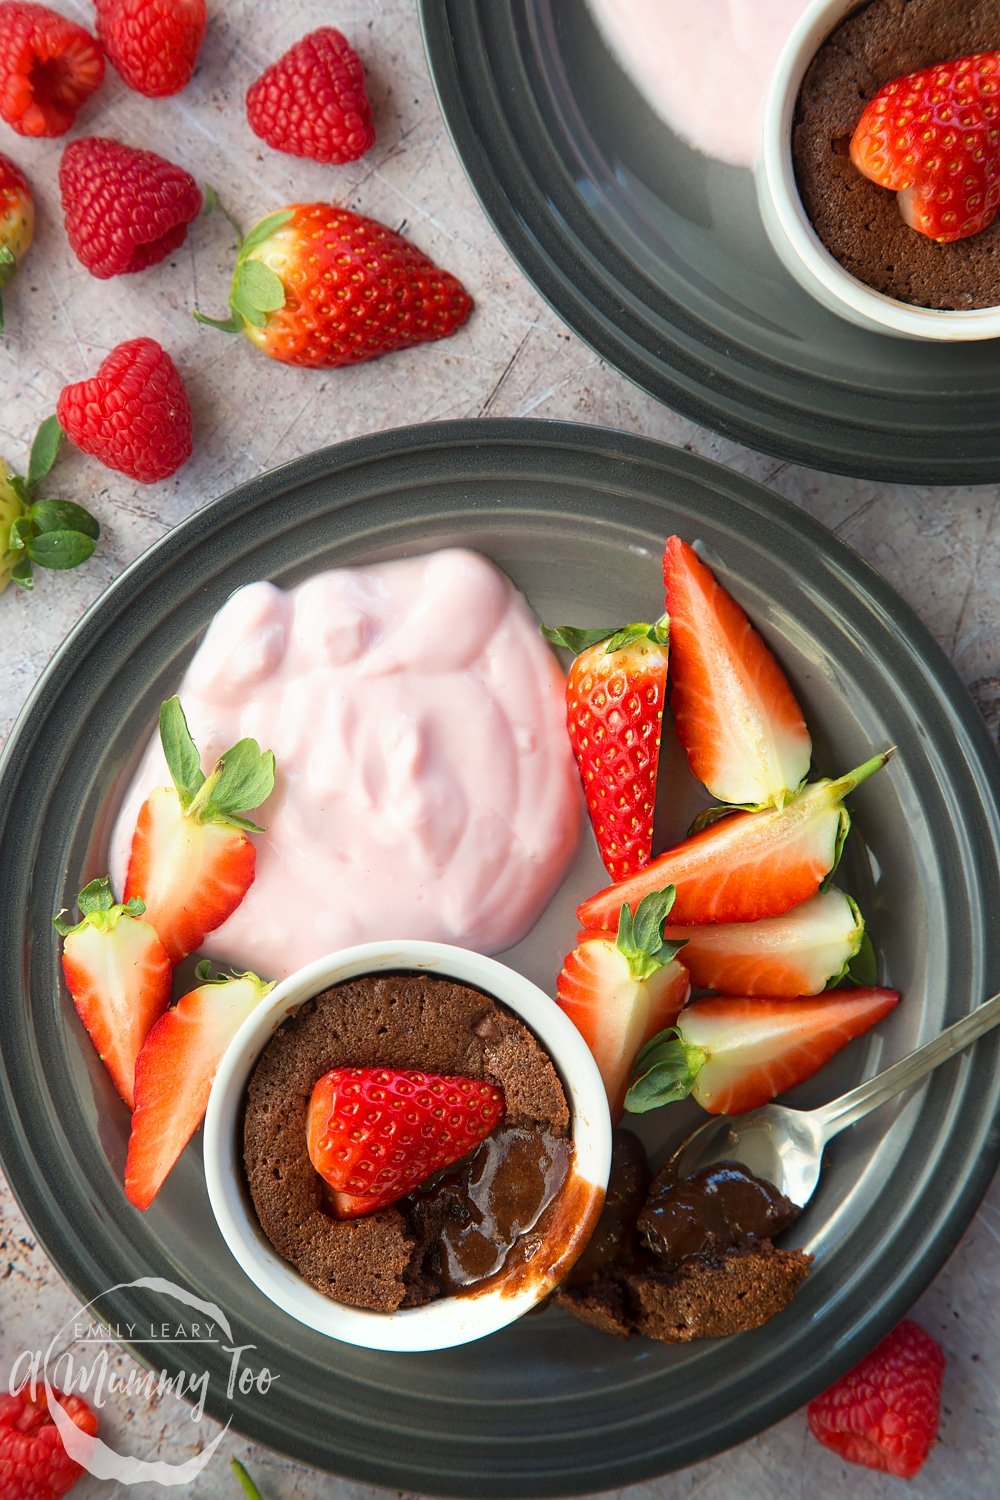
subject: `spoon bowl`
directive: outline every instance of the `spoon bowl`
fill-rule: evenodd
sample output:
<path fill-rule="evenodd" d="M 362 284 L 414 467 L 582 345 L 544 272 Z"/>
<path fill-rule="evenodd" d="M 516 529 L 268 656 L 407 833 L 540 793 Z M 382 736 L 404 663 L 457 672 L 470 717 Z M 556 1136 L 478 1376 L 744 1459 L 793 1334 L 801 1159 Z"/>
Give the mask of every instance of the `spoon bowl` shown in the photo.
<path fill-rule="evenodd" d="M 830 1103 L 808 1112 L 771 1104 L 735 1117 L 715 1115 L 688 1135 L 674 1152 L 669 1163 L 677 1179 L 714 1162 L 732 1159 L 748 1167 L 756 1176 L 774 1185 L 797 1206 L 805 1207 L 819 1182 L 824 1146 L 837 1133 L 915 1083 L 1000 1023 L 1000 995 L 996 995 L 886 1070 Z"/>

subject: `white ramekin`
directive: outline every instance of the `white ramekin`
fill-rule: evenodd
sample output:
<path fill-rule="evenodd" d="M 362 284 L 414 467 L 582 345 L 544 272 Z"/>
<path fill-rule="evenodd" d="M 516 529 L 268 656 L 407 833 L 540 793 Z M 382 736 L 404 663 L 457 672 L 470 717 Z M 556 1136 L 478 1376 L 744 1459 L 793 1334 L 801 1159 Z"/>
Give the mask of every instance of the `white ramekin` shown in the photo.
<path fill-rule="evenodd" d="M 529 1284 L 508 1292 L 500 1285 L 478 1294 L 443 1298 L 422 1307 L 386 1314 L 347 1307 L 322 1294 L 276 1253 L 260 1229 L 243 1178 L 240 1123 L 245 1090 L 257 1058 L 282 1022 L 302 1003 L 336 983 L 385 970 L 429 971 L 475 986 L 502 1002 L 528 1026 L 550 1057 L 561 1078 L 571 1110 L 575 1174 L 593 1188 L 594 1212 L 602 1201 L 610 1169 L 611 1125 L 605 1092 L 596 1063 L 576 1029 L 551 998 L 524 977 L 491 958 L 437 942 L 382 941 L 342 950 L 308 965 L 281 982 L 239 1030 L 223 1057 L 211 1092 L 204 1128 L 205 1175 L 213 1212 L 228 1247 L 250 1280 L 288 1315 L 315 1330 L 348 1343 L 372 1349 L 413 1352 L 449 1347 L 476 1340 L 509 1324 L 543 1299 L 569 1268 L 587 1240 L 594 1221 L 592 1213 L 572 1229 L 567 1243 L 565 1222 L 559 1228 L 560 1240 L 549 1256 L 542 1251 L 531 1261 L 541 1269 Z"/>
<path fill-rule="evenodd" d="M 836 26 L 861 4 L 861 0 L 815 0 L 801 16 L 781 53 L 764 105 L 762 146 L 757 160 L 756 181 L 760 213 L 770 241 L 787 270 L 802 287 L 829 310 L 866 329 L 918 339 L 954 342 L 1000 338 L 1000 307 L 960 311 L 914 307 L 872 289 L 848 273 L 823 245 L 808 219 L 798 193 L 792 161 L 792 123 L 801 83 L 814 55 Z"/>

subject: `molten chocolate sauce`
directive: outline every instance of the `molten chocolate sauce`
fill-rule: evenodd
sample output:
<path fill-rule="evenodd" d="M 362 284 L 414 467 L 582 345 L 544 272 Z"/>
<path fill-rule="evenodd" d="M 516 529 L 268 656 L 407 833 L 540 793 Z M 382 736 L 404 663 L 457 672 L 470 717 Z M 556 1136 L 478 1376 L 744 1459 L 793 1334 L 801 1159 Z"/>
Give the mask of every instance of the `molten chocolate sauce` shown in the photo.
<path fill-rule="evenodd" d="M 672 1268 L 689 1259 L 718 1260 L 728 1251 L 744 1250 L 762 1240 L 771 1240 L 794 1222 L 801 1210 L 771 1184 L 758 1178 L 739 1162 L 725 1160 L 703 1168 L 679 1180 L 666 1168 L 655 1178 L 637 1222 L 638 1233 L 647 1248 Z"/>
<path fill-rule="evenodd" d="M 523 1251 L 532 1231 L 565 1184 L 573 1156 L 571 1141 L 541 1128 L 529 1129 L 502 1124 L 470 1154 L 411 1193 L 405 1203 L 418 1234 L 426 1237 L 429 1253 L 423 1268 L 439 1282 L 442 1295 L 452 1295 L 501 1272 L 515 1244 Z"/>

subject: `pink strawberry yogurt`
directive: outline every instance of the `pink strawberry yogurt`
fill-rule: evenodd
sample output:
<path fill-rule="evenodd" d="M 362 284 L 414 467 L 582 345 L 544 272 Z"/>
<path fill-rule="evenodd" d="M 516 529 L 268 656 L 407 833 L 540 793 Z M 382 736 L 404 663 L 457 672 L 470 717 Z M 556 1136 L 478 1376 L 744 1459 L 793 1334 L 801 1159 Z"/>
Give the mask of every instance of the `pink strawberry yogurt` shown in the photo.
<path fill-rule="evenodd" d="M 676 134 L 696 149 L 730 164 L 751 168 L 757 155 L 761 106 L 781 48 L 809 0 L 587 0 L 610 50 L 654 109 Z"/>
<path fill-rule="evenodd" d="M 240 907 L 203 945 L 207 955 L 275 979 L 345 944 L 390 937 L 441 940 L 488 953 L 508 948 L 534 924 L 564 874 L 576 847 L 580 820 L 579 784 L 565 729 L 564 680 L 525 600 L 495 566 L 471 551 L 445 550 L 414 559 L 320 573 L 287 592 L 265 581 L 240 588 L 215 616 L 178 692 L 206 770 L 238 738 L 251 735 L 277 755 L 276 789 L 258 813 L 256 879 Z M 150 788 L 170 783 L 158 741 L 151 742 L 123 804 L 112 836 L 111 871 L 121 891 L 136 814 Z"/>

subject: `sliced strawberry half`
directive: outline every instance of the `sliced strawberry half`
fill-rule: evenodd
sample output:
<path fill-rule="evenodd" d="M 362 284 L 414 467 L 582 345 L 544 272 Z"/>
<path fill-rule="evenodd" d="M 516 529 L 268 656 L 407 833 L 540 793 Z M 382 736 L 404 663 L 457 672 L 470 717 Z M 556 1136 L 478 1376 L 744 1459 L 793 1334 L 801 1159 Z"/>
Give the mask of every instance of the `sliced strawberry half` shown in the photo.
<path fill-rule="evenodd" d="M 135 1104 L 125 1170 L 126 1196 L 136 1207 L 147 1209 L 204 1117 L 210 1091 L 221 1057 L 241 1025 L 273 987 L 251 973 L 209 979 L 210 965 L 206 962 L 198 965 L 197 976 L 204 981 L 159 1018 L 147 1036 L 135 1066 Z"/>
<path fill-rule="evenodd" d="M 63 938 L 63 972 L 78 1013 L 125 1104 L 133 1108 L 136 1062 L 148 1032 L 170 1001 L 171 961 L 153 926 L 143 918 L 143 903 L 135 899 L 116 905 L 107 876 L 90 882 L 77 898 L 82 920 L 76 924 L 63 922 L 61 912 L 53 921 Z"/>
<path fill-rule="evenodd" d="M 901 996 L 893 989 L 832 990 L 820 996 L 802 998 L 714 997 L 691 1004 L 673 1026 L 653 1039 L 638 1057 L 625 1107 L 637 1113 L 692 1095 L 710 1114 L 737 1114 L 761 1106 L 811 1076 L 850 1041 L 870 1029 L 896 1006 Z"/>
<path fill-rule="evenodd" d="M 332 1206 L 340 1219 L 372 1213 L 406 1195 L 435 1172 L 463 1158 L 503 1120 L 507 1103 L 502 1089 L 486 1080 L 384 1067 L 338 1067 L 323 1075 L 314 1086 L 307 1115 L 307 1149 L 313 1166 L 332 1189 Z"/>
<path fill-rule="evenodd" d="M 566 688 L 568 734 L 580 774 L 588 810 L 601 858 L 613 879 L 621 879 L 645 867 L 651 858 L 659 754 L 668 665 L 668 625 L 665 617 L 655 624 L 632 624 L 615 633 L 566 627 L 541 630 L 549 643 L 578 652 L 570 668 Z"/>
<path fill-rule="evenodd" d="M 634 909 L 647 894 L 669 882 L 677 889 L 672 915 L 682 925 L 712 922 L 747 922 L 778 915 L 813 895 L 836 867 L 851 821 L 842 799 L 888 762 L 892 750 L 880 753 L 844 777 L 808 784 L 787 799 L 782 807 L 729 814 L 657 857 L 641 872 L 588 898 L 576 911 L 581 927 L 606 930 L 617 922 L 621 903 L 626 902 Z"/>
<path fill-rule="evenodd" d="M 125 901 L 135 897 L 144 901 L 148 920 L 153 924 L 174 964 L 199 947 L 207 934 L 222 924 L 241 902 L 254 879 L 256 850 L 246 833 L 264 831 L 241 815 L 256 808 L 270 795 L 274 785 L 274 756 L 270 751 L 262 753 L 255 739 L 243 739 L 224 754 L 206 778 L 177 697 L 163 703 L 160 714 L 160 738 L 174 787 L 155 789 L 141 807 L 131 848 L 125 886 Z"/>
<path fill-rule="evenodd" d="M 664 927 L 664 939 L 685 943 L 680 959 L 696 986 L 738 996 L 798 997 L 817 994 L 832 980 L 840 980 L 863 945 L 865 924 L 854 900 L 835 888 L 818 893 L 784 914 L 751 922 Z"/>
<path fill-rule="evenodd" d="M 748 807 L 781 806 L 787 794 L 800 786 L 808 773 L 813 745 L 798 702 L 779 664 L 740 606 L 719 583 L 687 542 L 673 535 L 666 542 L 663 564 L 667 608 L 671 624 L 671 701 L 678 736 L 687 753 L 692 772 L 720 802 Z"/>
<path fill-rule="evenodd" d="M 629 1075 L 638 1052 L 653 1035 L 673 1024 L 690 994 L 690 974 L 675 958 L 681 943 L 663 941 L 663 926 L 674 896 L 672 887 L 647 895 L 633 917 L 627 905 L 620 907 L 617 937 L 601 932 L 582 933 L 577 945 L 566 957 L 557 982 L 557 1003 L 573 1022 L 591 1050 L 604 1081 L 613 1120 L 621 1118 Z"/>

